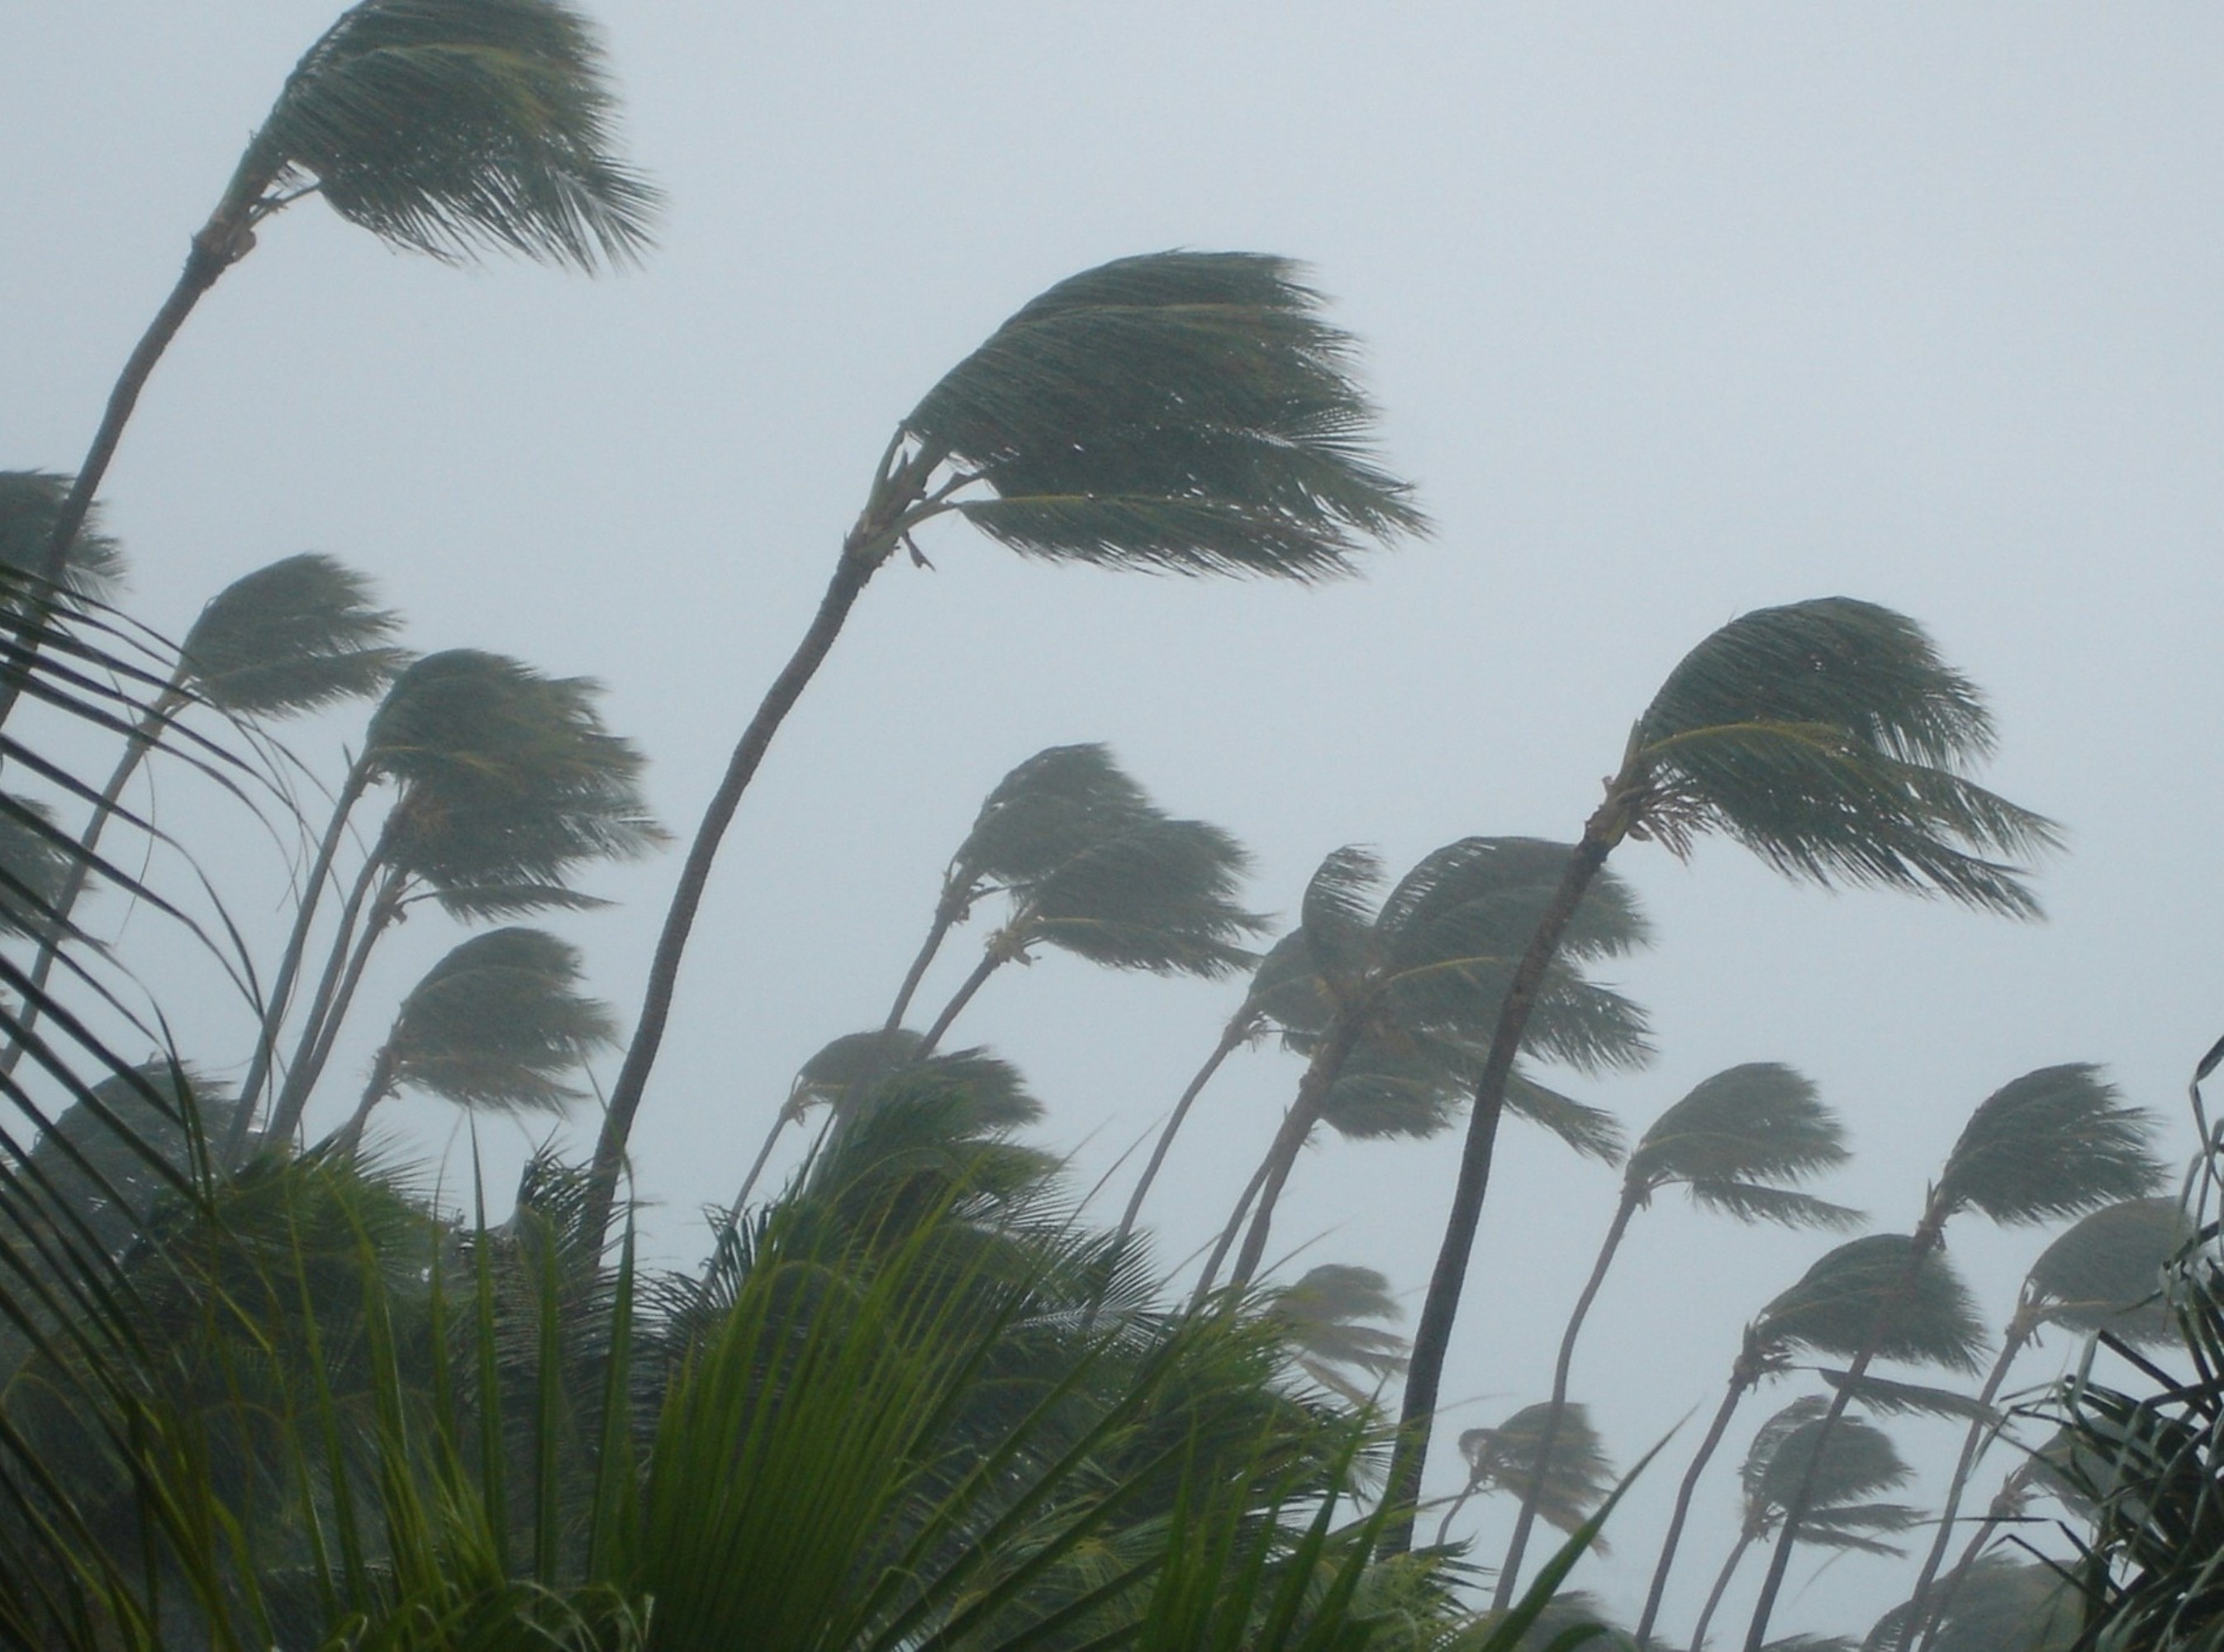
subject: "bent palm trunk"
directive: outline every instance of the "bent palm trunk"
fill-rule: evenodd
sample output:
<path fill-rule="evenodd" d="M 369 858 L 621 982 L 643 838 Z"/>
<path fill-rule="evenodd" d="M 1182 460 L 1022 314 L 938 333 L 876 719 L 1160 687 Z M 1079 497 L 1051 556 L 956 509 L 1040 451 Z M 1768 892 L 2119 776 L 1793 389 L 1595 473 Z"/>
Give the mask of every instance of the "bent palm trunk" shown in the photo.
<path fill-rule="evenodd" d="M 1754 1350 L 1747 1348 L 1733 1369 L 1725 1397 L 1681 1482 L 1662 1548 L 1633 1636 L 1640 1649 L 1648 1646 L 1650 1635 L 1658 1617 L 1697 1484 L 1744 1397 L 1758 1379 L 1758 1363 Z"/>
<path fill-rule="evenodd" d="M 1981 1415 L 1972 1419 L 1965 1436 L 1932 1542 L 1911 1594 L 1898 1643 L 1903 1652 L 1911 1652 L 1925 1630 L 1925 1608 L 1952 1535 L 1954 1521 L 1989 1427 Z M 2029 1334 L 2019 1316 L 2004 1338 L 2001 1352 L 1976 1399 L 1981 1407 L 1989 1408 L 1997 1397 L 2009 1369 L 2027 1342 Z"/>
<path fill-rule="evenodd" d="M 1358 1042 L 1362 1026 L 1355 1016 L 1339 1015 L 1309 1063 L 1286 1119 L 1267 1156 L 1254 1214 L 1230 1277 L 1230 1283 L 1239 1288 L 1250 1283 L 1262 1260 L 1278 1199 L 1304 1148 L 1322 1118 L 1329 1095 Z"/>
<path fill-rule="evenodd" d="M 1115 1252 L 1121 1250 L 1135 1227 L 1144 1200 L 1166 1161 L 1173 1141 L 1197 1099 L 1226 1059 L 1250 1036 L 1254 1023 L 1250 1017 L 1240 1016 L 1229 1023 L 1217 1044 L 1180 1095 L 1134 1189 L 1114 1235 L 1111 1248 Z"/>

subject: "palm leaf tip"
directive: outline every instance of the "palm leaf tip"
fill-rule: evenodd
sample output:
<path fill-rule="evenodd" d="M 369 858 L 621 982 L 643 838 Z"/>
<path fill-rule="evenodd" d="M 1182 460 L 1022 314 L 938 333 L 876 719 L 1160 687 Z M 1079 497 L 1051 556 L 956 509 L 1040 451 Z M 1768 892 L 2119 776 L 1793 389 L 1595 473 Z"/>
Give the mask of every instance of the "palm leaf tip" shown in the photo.
<path fill-rule="evenodd" d="M 242 173 L 265 177 L 278 192 L 313 186 L 341 216 L 396 245 L 452 262 L 491 249 L 590 271 L 637 261 L 648 246 L 660 192 L 614 154 L 616 104 L 597 30 L 563 0 L 368 0 L 350 9 L 300 61 L 251 148 Z"/>
<path fill-rule="evenodd" d="M 2152 1120 L 2143 1110 L 2126 1104 L 2120 1092 L 2091 1063 L 2065 1063 L 2034 1070 L 2002 1087 L 1977 1107 L 1955 1145 L 1932 1198 L 1935 1209 L 1976 1208 L 1998 1223 L 2028 1224 L 2081 1214 L 2117 1200 L 2152 1193 L 2164 1172 L 2149 1147 Z"/>
<path fill-rule="evenodd" d="M 1375 411 L 1351 375 L 1352 339 L 1320 318 L 1320 300 L 1288 260 L 1259 254 L 1172 251 L 1118 260 L 1064 281 L 1026 306 L 928 393 L 903 426 L 925 451 L 943 457 L 994 496 L 958 499 L 951 505 L 991 537 L 1023 554 L 1182 573 L 1242 573 L 1310 580 L 1348 572 L 1367 543 L 1426 531 L 1409 485 L 1379 467 L 1368 444 Z"/>
<path fill-rule="evenodd" d="M 1990 715 L 1972 683 L 1944 663 L 1927 634 L 1913 621 L 1878 605 L 1836 596 L 1753 612 L 1721 628 L 1679 663 L 1637 726 L 1633 759 L 1642 798 L 1633 826 L 1683 854 L 1699 833 L 1720 829 L 1786 875 L 1826 885 L 1869 885 L 1940 894 L 1969 905 L 2023 917 L 2039 914 L 2022 861 L 2060 847 L 2055 823 L 1976 785 L 1964 771 L 1992 753 L 1995 736 Z"/>
<path fill-rule="evenodd" d="M 56 515 L 72 488 L 70 476 L 36 470 L 0 470 L 0 607 L 19 607 L 39 570 L 44 566 Z M 63 583 L 74 594 L 98 598 L 111 595 L 124 578 L 124 558 L 117 540 L 98 529 L 99 504 L 94 502 L 72 544 Z"/>

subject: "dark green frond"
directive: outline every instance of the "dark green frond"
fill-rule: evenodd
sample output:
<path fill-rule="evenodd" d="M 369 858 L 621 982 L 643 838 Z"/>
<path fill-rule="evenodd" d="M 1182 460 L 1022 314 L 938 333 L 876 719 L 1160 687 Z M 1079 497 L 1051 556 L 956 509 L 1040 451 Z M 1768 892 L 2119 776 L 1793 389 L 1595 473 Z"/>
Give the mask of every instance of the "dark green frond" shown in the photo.
<path fill-rule="evenodd" d="M 1613 1486 L 1614 1472 L 1584 1405 L 1571 1403 L 1559 1411 L 1537 1515 L 1564 1531 L 1573 1531 L 1602 1502 Z M 1524 1495 L 1535 1477 L 1551 1404 L 1541 1403 L 1520 1409 L 1498 1428 L 1469 1429 L 1460 1435 L 1458 1447 L 1469 1466 L 1470 1486 Z"/>
<path fill-rule="evenodd" d="M 1258 962 L 1246 999 L 1247 1006 L 1267 1023 L 1298 1035 L 1318 1034 L 1334 1014 L 1317 967 L 1317 962 L 1302 930 L 1292 930 L 1276 942 Z"/>
<path fill-rule="evenodd" d="M 1346 1061 L 1323 1102 L 1321 1121 L 1344 1137 L 1359 1139 L 1426 1138 L 1448 1128 L 1467 1100 L 1473 1087 L 1469 1060 L 1446 1061 L 1440 1048 L 1407 1041 L 1406 1049 L 1389 1049 L 1378 1040 L 1362 1041 Z M 1292 1050 L 1309 1054 L 1313 1039 L 1308 1035 L 1294 1035 L 1288 1040 Z"/>
<path fill-rule="evenodd" d="M 1325 857 L 1309 880 L 1301 902 L 1297 935 L 1317 978 L 1327 989 L 1323 1001 L 1351 995 L 1376 962 L 1374 945 L 1374 901 L 1384 875 L 1381 861 L 1372 851 L 1354 844 L 1334 850 Z"/>
<path fill-rule="evenodd" d="M 180 646 L 193 690 L 225 710 L 245 715 L 289 715 L 379 691 L 408 663 L 408 653 L 390 641 L 402 624 L 399 615 L 373 605 L 369 578 L 319 553 L 300 553 L 243 576 L 210 600 Z"/>
<path fill-rule="evenodd" d="M 43 568 L 57 511 L 70 490 L 70 477 L 46 471 L 0 470 L 0 612 L 18 610 L 24 594 L 20 577 Z M 111 597 L 124 577 L 124 558 L 117 541 L 98 529 L 99 504 L 94 502 L 72 545 L 65 584 L 74 594 L 97 598 Z"/>
<path fill-rule="evenodd" d="M 1612 1167 L 1621 1163 L 1626 1140 L 1618 1121 L 1608 1111 L 1578 1102 L 1529 1078 L 1518 1066 L 1507 1080 L 1506 1106 L 1509 1113 L 1548 1130 L 1578 1153 Z"/>
<path fill-rule="evenodd" d="M 467 1107 L 520 1111 L 559 1111 L 579 1094 L 565 1081 L 593 1052 L 616 1044 L 616 1023 L 607 1005 L 578 994 L 582 974 L 578 949 L 540 930 L 509 927 L 477 936 L 452 949 L 404 999 L 376 1069 L 395 1088 L 418 1088 Z"/>
<path fill-rule="evenodd" d="M 90 1087 L 96 1107 L 81 1100 L 63 1111 L 31 1151 L 29 1170 L 12 1170 L 6 1179 L 26 1203 L 33 1220 L 57 1220 L 64 1209 L 115 1254 L 141 1233 L 155 1205 L 170 1189 L 146 1155 L 153 1152 L 181 1182 L 193 1176 L 193 1129 L 205 1140 L 221 1137 L 237 1107 L 230 1093 L 193 1070 L 151 1062 L 130 1076 L 117 1075 Z"/>
<path fill-rule="evenodd" d="M 1822 1101 L 1814 1083 L 1787 1066 L 1775 1062 L 1750 1062 L 1730 1068 L 1703 1080 L 1656 1120 L 1631 1154 L 1627 1176 L 1629 1184 L 1655 1189 L 1674 1183 L 1745 1184 L 1759 1180 L 1800 1180 L 1839 1166 L 1848 1158 L 1842 1122 Z"/>
<path fill-rule="evenodd" d="M 1973 684 L 1944 664 L 1921 627 L 1887 608 L 1846 598 L 1829 598 L 1756 611 L 1731 622 L 1700 645 L 1672 672 L 1637 727 L 1633 760 L 1648 791 L 1637 824 L 1681 851 L 1696 830 L 1722 830 L 1784 873 L 1828 885 L 1847 883 L 1926 891 L 2020 917 L 2038 910 L 2014 861 L 2057 846 L 2053 823 L 1974 785 L 1961 771 L 1992 751 L 1992 722 Z"/>
<path fill-rule="evenodd" d="M 588 271 L 636 260 L 646 247 L 660 197 L 641 175 L 614 158 L 616 102 L 609 88 L 602 47 L 590 22 L 562 0 L 365 0 L 348 11 L 301 59 L 252 144 L 242 170 L 288 189 L 311 183 L 340 216 L 395 244 L 452 261 L 487 249 L 505 250 Z"/>
<path fill-rule="evenodd" d="M 1293 1283 L 1273 1293 L 1267 1309 L 1298 1362 L 1316 1375 L 1336 1378 L 1337 1367 L 1355 1369 L 1378 1379 L 1395 1375 L 1406 1367 L 1406 1339 L 1366 1321 L 1393 1321 L 1402 1316 L 1382 1274 L 1363 1267 L 1330 1264 L 1316 1266 Z M 1330 1385 L 1344 1388 L 1343 1381 L 1333 1381 Z"/>
<path fill-rule="evenodd" d="M 441 910 L 453 917 L 468 921 L 521 917 L 548 911 L 586 911 L 608 907 L 611 902 L 553 883 L 528 880 L 515 882 L 453 882 L 434 892 L 433 898 Z"/>
<path fill-rule="evenodd" d="M 2090 1213 L 2053 1240 L 2033 1264 L 2026 1277 L 2028 1311 L 2038 1323 L 2060 1325 L 2081 1334 L 2105 1331 L 2133 1344 L 2165 1342 L 2177 1328 L 2163 1293 L 2164 1268 L 2194 1239 L 2194 1227 L 2175 1197 L 2126 1200 Z"/>
<path fill-rule="evenodd" d="M 1994 1553 L 1981 1558 L 1955 1587 L 1932 1645 L 1932 1652 L 2065 1652 L 2078 1641 L 2083 1615 L 2082 1600 L 2074 1582 L 2054 1567 Z M 1892 1635 L 1905 1612 L 1899 1607 L 1871 1635 L 1869 1645 L 1893 1644 L 1879 1637 Z"/>
<path fill-rule="evenodd" d="M 1219 978 L 1250 966 L 1256 956 L 1240 943 L 1266 930 L 1266 920 L 1236 905 L 1249 856 L 1229 834 L 1202 821 L 1142 819 L 1067 860 L 1028 889 L 1022 929 L 1025 940 L 1046 942 L 1108 967 Z"/>
<path fill-rule="evenodd" d="M 1013 768 L 989 793 L 952 862 L 960 883 L 1026 886 L 1041 879 L 1109 835 L 1158 813 L 1144 789 L 1123 771 L 1102 743 L 1050 747 Z"/>
<path fill-rule="evenodd" d="M 2067 1063 L 2035 1070 L 2006 1084 L 1977 1107 L 1950 1153 L 1933 1196 L 1934 1207 L 1949 1212 L 1974 1207 L 1999 1223 L 2034 1223 L 2087 1213 L 2107 1202 L 2151 1193 L 2164 1173 L 2149 1147 L 2152 1119 L 2144 1110 L 2126 1104 L 2120 1092 L 2093 1063 Z"/>
<path fill-rule="evenodd" d="M 1752 1334 L 1763 1346 L 1787 1352 L 1797 1348 L 1853 1359 L 1868 1341 L 1887 1302 L 1895 1304 L 1877 1352 L 1885 1358 L 1970 1373 L 1978 1369 L 1986 1339 L 1973 1299 L 1944 1256 L 1935 1249 L 1925 1253 L 1917 1270 L 1912 1290 L 1903 1291 L 1913 1242 L 1905 1234 L 1873 1234 L 1840 1245 L 1818 1260 L 1797 1283 L 1772 1301 L 1754 1319 Z"/>
<path fill-rule="evenodd" d="M 1916 1511 L 1903 1505 L 1875 1503 L 1873 1495 L 1904 1485 L 1912 1475 L 1887 1434 L 1858 1417 L 1843 1416 L 1824 1429 L 1825 1403 L 1811 1397 L 1796 1401 L 1762 1424 L 1741 1469 L 1746 1531 L 1757 1537 L 1779 1527 L 1812 1466 L 1814 1478 L 1799 1532 L 1800 1541 L 1830 1547 L 1860 1547 L 1873 1533 L 1904 1530 L 1918 1518 Z"/>
<path fill-rule="evenodd" d="M 873 1106 L 881 1089 L 893 1087 L 908 1093 L 947 1093 L 961 1098 L 964 1129 L 973 1132 L 1014 1130 L 1038 1121 L 1045 1110 L 1016 1068 L 979 1046 L 917 1057 L 921 1035 L 907 1028 L 843 1035 L 823 1047 L 799 1069 L 787 1104 L 795 1111 L 822 1104 L 852 1108 Z"/>
<path fill-rule="evenodd" d="M 53 824 L 52 810 L 42 803 L 9 794 L 0 794 L 0 936 L 29 936 L 44 930 L 73 872 L 83 861 L 73 841 Z"/>
<path fill-rule="evenodd" d="M 1864 1213 L 1798 1192 L 1758 1184 L 1723 1181 L 1692 1181 L 1684 1185 L 1693 1203 L 1747 1223 L 1766 1221 L 1788 1226 L 1842 1231 L 1860 1226 L 1866 1219 Z"/>
<path fill-rule="evenodd" d="M 1367 445 L 1374 411 L 1351 376 L 1352 340 L 1319 318 L 1319 296 L 1299 283 L 1287 260 L 1253 254 L 1172 251 L 1119 260 L 1065 280 L 1027 305 L 931 391 L 903 423 L 917 443 L 991 488 L 996 497 L 957 505 L 984 533 L 1024 554 L 1188 573 L 1250 573 L 1310 580 L 1347 571 L 1367 541 L 1424 529 L 1408 487 L 1378 467 Z"/>
<path fill-rule="evenodd" d="M 2000 1420 L 1998 1412 L 1968 1395 L 1928 1385 L 1898 1382 L 1866 1373 L 1852 1384 L 1854 1397 L 1869 1409 L 1880 1415 L 1920 1415 L 1995 1425 Z M 1834 1390 L 1848 1386 L 1848 1372 L 1824 1368 L 1819 1373 Z"/>

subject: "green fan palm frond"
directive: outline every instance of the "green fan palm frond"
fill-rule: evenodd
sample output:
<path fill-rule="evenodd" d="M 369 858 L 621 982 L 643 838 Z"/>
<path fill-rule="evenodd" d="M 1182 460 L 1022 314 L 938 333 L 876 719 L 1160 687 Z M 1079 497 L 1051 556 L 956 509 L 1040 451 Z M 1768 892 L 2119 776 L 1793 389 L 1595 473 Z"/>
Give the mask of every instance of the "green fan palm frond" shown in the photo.
<path fill-rule="evenodd" d="M 46 581 L 47 555 L 59 515 L 71 490 L 71 478 L 47 471 L 0 470 L 0 612 L 22 612 L 35 583 L 42 589 Z M 96 514 L 89 514 L 73 539 L 61 583 L 73 594 L 101 599 L 112 595 L 124 577 L 124 557 L 117 540 L 98 528 Z"/>
<path fill-rule="evenodd" d="M 409 661 L 408 653 L 390 640 L 402 624 L 399 615 L 373 605 L 369 579 L 329 557 L 310 552 L 288 557 L 238 578 L 209 601 L 180 646 L 184 679 L 197 695 L 230 712 L 256 716 L 288 716 L 380 691 Z"/>
<path fill-rule="evenodd" d="M 1951 1152 L 1930 1202 L 1935 1220 L 1970 1207 L 1999 1222 L 2022 1225 L 2085 1214 L 2111 1201 L 2150 1194 L 2162 1180 L 2164 1170 L 2151 1151 L 2151 1117 L 2127 1104 L 2095 1065 L 2067 1063 L 2035 1070 L 2003 1086 L 1977 1107 Z"/>
<path fill-rule="evenodd" d="M 2126 1199 L 2092 1212 L 2054 1239 L 2026 1273 L 2026 1314 L 2034 1323 L 2058 1325 L 2083 1334 L 2103 1331 L 2135 1345 L 2163 1342 L 2175 1334 L 2176 1324 L 2164 1293 L 2164 1270 L 2195 1239 L 2194 1226 L 2176 1197 Z"/>
<path fill-rule="evenodd" d="M 1905 1363 L 1928 1365 L 1965 1374 L 1977 1371 L 1987 1339 L 1972 1296 L 1943 1256 L 1934 1251 L 1921 1256 L 1911 1289 L 1902 1289 L 1915 1245 L 1906 1234 L 1867 1235 L 1839 1245 L 1817 1260 L 1795 1284 L 1770 1302 L 1753 1321 L 1753 1334 L 1760 1346 L 1784 1355 L 1798 1350 L 1849 1358 L 1858 1353 L 1878 1327 L 1880 1312 L 1891 1308 L 1877 1351 L 1883 1356 Z"/>

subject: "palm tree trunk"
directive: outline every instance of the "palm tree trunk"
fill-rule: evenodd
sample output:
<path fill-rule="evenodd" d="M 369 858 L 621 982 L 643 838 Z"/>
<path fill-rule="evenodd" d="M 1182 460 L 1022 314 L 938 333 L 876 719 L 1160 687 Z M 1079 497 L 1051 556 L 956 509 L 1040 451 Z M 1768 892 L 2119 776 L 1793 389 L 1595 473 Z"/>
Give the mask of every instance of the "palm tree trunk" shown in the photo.
<path fill-rule="evenodd" d="M 1589 885 L 1627 829 L 1627 804 L 1615 792 L 1592 817 L 1508 986 L 1475 1094 L 1450 1217 L 1417 1328 L 1404 1394 L 1400 1425 L 1384 1496 L 1393 1511 L 1381 1539 L 1381 1553 L 1395 1555 L 1409 1550 L 1443 1372 L 1488 1187 L 1496 1133 L 1503 1113 L 1507 1083 L 1530 1014 L 1558 946 Z"/>
<path fill-rule="evenodd" d="M 334 810 L 298 900 L 294 923 L 272 986 L 249 1069 L 240 1088 L 238 1107 L 223 1147 L 222 1158 L 226 1166 L 236 1163 L 251 1127 L 257 1096 L 275 1059 L 276 1043 L 306 947 L 309 930 L 351 810 L 369 785 L 371 772 L 366 760 L 358 759 L 351 766 L 335 802 Z"/>
<path fill-rule="evenodd" d="M 1200 1307 L 1211 1289 L 1221 1265 L 1242 1229 L 1244 1220 L 1265 1182 L 1271 1168 L 1271 1161 L 1264 1158 L 1242 1191 L 1229 1220 L 1203 1268 L 1190 1303 L 1192 1312 Z"/>
<path fill-rule="evenodd" d="M 1690 1652 L 1703 1652 L 1706 1632 L 1735 1572 L 1754 1535 L 1749 1531 L 1741 1531 L 1712 1588 L 1694 1629 L 1690 1643 Z"/>
<path fill-rule="evenodd" d="M 1651 1631 L 1656 1623 L 1697 1484 L 1723 1437 L 1735 1410 L 1758 1378 L 1758 1351 L 1748 1346 L 1733 1368 L 1727 1392 L 1681 1483 L 1642 1613 L 1633 1633 L 1640 1648 L 1648 1647 Z"/>
<path fill-rule="evenodd" d="M 357 925 L 372 884 L 383 873 L 382 854 L 389 833 L 382 832 L 381 840 L 365 861 L 344 901 L 326 962 L 305 1009 L 294 1053 L 276 1090 L 266 1128 L 268 1133 L 281 1138 L 290 1134 L 306 1104 L 308 1075 L 305 1071 L 315 1054 L 338 986 L 353 955 Z"/>
<path fill-rule="evenodd" d="M 900 1030 L 911 1002 L 945 939 L 957 920 L 962 907 L 953 903 L 946 888 L 922 946 L 909 968 L 883 1025 L 883 1033 L 893 1033 Z"/>
<path fill-rule="evenodd" d="M 1326 1100 L 1359 1040 L 1362 1026 L 1356 1016 L 1339 1014 L 1323 1039 L 1300 1081 L 1298 1092 L 1266 1159 L 1267 1176 L 1261 1184 L 1251 1226 L 1230 1276 L 1230 1284 L 1240 1288 L 1249 1283 L 1262 1260 L 1279 1196 L 1324 1111 Z"/>
<path fill-rule="evenodd" d="M 298 1124 L 328 1060 L 375 946 L 401 910 L 397 897 L 404 874 L 389 868 L 336 988 L 324 997 L 321 1009 L 314 1009 L 275 1106 L 269 1127 L 273 1133 L 287 1134 Z M 352 911 L 343 920 L 343 939 L 354 921 Z"/>
<path fill-rule="evenodd" d="M 1910 1596 L 1897 1645 L 1905 1652 L 1914 1646 L 1924 1626 L 1924 1608 L 1950 1541 L 1958 1509 L 1989 1428 L 1985 1417 L 1973 1418 L 1964 1439 L 1930 1549 Z M 1976 1399 L 1980 1406 L 1991 1407 L 2011 1366 L 2026 1345 L 2031 1334 L 2019 1314 L 2005 1332 L 2002 1349 Z"/>
<path fill-rule="evenodd" d="M 368 1119 L 376 1107 L 393 1092 L 393 1060 L 391 1049 L 382 1049 L 374 1062 L 372 1073 L 354 1113 L 340 1129 L 319 1144 L 316 1151 L 352 1155 L 358 1147 Z"/>
<path fill-rule="evenodd" d="M 1443 1548 L 1447 1542 L 1450 1527 L 1457 1515 L 1472 1498 L 1481 1485 L 1481 1480 L 1471 1479 L 1469 1484 L 1450 1503 L 1439 1523 L 1434 1542 L 1435 1547 Z"/>
<path fill-rule="evenodd" d="M 1536 1466 L 1525 1492 L 1494 1594 L 1493 1611 L 1504 1611 L 1511 1605 L 1523 1559 L 1548 1476 L 1551 1452 L 1565 1410 L 1574 1352 L 1579 1334 L 1638 1206 L 1637 1191 L 1626 1187 L 1590 1275 L 1572 1311 L 1559 1346 L 1550 1404 L 1541 1428 Z"/>
<path fill-rule="evenodd" d="M 854 603 L 894 545 L 877 545 L 880 532 L 893 532 L 892 523 L 864 522 L 852 531 L 810 627 L 745 728 L 690 848 L 654 952 L 638 1022 L 610 1096 L 590 1175 L 583 1214 L 583 1230 L 590 1252 L 597 1254 L 610 1218 L 630 1132 L 667 1028 L 683 955 L 723 835 L 776 733 L 833 646 Z"/>
<path fill-rule="evenodd" d="M 911 1056 L 912 1061 L 923 1061 L 934 1051 L 955 1020 L 994 973 L 1014 955 L 993 947 L 984 951 L 981 960 L 921 1038 L 921 1042 Z"/>
<path fill-rule="evenodd" d="M 787 1126 L 800 1116 L 792 1110 L 792 1104 L 784 1104 L 762 1144 L 730 1208 L 730 1222 L 737 1225 L 750 1194 L 766 1166 L 780 1134 Z"/>
<path fill-rule="evenodd" d="M 1164 1127 L 1128 1203 L 1112 1240 L 1111 1248 L 1115 1252 L 1121 1249 L 1134 1229 L 1145 1198 L 1164 1163 L 1174 1139 L 1197 1100 L 1228 1056 L 1248 1038 L 1256 1024 L 1256 1017 L 1242 1012 L 1229 1022 L 1217 1044 L 1182 1094 Z"/>
<path fill-rule="evenodd" d="M 1959 1590 L 1998 1527 L 2015 1510 L 2014 1482 L 2012 1479 L 1994 1497 L 1983 1520 L 1979 1524 L 1954 1567 L 1937 1588 L 1936 1602 L 1923 1630 L 1922 1652 L 1930 1652 L 1947 1619 Z"/>

